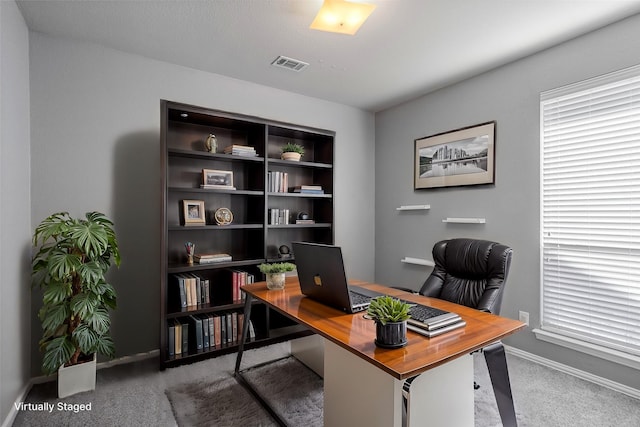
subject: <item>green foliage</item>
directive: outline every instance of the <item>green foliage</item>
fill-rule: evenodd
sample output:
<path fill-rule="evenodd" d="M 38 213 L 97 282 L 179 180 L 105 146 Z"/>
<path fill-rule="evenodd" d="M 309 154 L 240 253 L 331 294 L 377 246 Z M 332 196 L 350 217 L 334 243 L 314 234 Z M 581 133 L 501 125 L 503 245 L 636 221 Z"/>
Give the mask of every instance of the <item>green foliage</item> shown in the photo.
<path fill-rule="evenodd" d="M 258 269 L 264 274 L 275 273 L 282 273 L 291 271 L 295 270 L 296 266 L 294 264 L 286 262 L 282 262 L 284 263 L 262 264 L 258 265 Z"/>
<path fill-rule="evenodd" d="M 404 321 L 410 318 L 409 312 L 412 306 L 412 305 L 401 301 L 398 299 L 387 296 L 380 296 L 372 299 L 367 311 L 367 313 L 372 319 L 385 325 L 387 323 Z"/>
<path fill-rule="evenodd" d="M 282 151 L 283 153 L 288 152 L 293 152 L 301 154 L 299 155 L 304 155 L 304 148 L 300 145 L 295 143 L 289 142 L 282 147 Z"/>
<path fill-rule="evenodd" d="M 33 238 L 33 245 L 39 249 L 32 261 L 32 275 L 33 285 L 43 289 L 43 305 L 39 312 L 44 334 L 39 344 L 44 354 L 42 368 L 45 374 L 55 373 L 60 366 L 77 364 L 80 354 L 89 355 L 96 352 L 113 358 L 115 352 L 114 343 L 108 335 L 110 327 L 109 309 L 116 309 L 116 293 L 114 288 L 105 281 L 105 275 L 112 263 L 119 267 L 121 260 L 112 221 L 99 212 L 88 212 L 83 220 L 72 218 L 66 211 L 50 215 L 36 227 Z"/>

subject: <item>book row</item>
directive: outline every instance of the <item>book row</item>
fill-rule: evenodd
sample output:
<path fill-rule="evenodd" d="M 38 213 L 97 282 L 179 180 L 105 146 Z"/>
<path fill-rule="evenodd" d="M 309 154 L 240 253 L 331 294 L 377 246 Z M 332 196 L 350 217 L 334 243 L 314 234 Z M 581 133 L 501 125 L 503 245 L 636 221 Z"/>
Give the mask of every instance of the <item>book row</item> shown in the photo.
<path fill-rule="evenodd" d="M 284 225 L 290 223 L 290 211 L 291 210 L 287 209 L 272 208 L 268 210 L 269 218 L 269 224 L 274 225 Z"/>
<path fill-rule="evenodd" d="M 236 312 L 225 312 L 227 313 L 193 315 L 178 319 L 168 320 L 168 357 L 191 354 L 195 354 L 236 343 L 241 340 L 242 330 L 244 323 L 244 314 Z M 255 339 L 255 330 L 251 321 L 249 321 L 249 330 L 247 341 Z"/>
<path fill-rule="evenodd" d="M 239 302 L 244 301 L 244 295 L 241 291 L 241 287 L 247 284 L 254 283 L 255 276 L 245 271 L 237 270 L 224 270 L 223 275 L 220 276 L 219 284 L 212 283 L 210 279 L 203 277 L 193 273 L 175 274 L 170 276 L 169 296 L 168 297 L 170 306 L 179 307 L 183 309 L 196 309 L 205 305 L 212 305 L 229 303 L 228 297 L 224 297 L 229 292 L 215 292 L 213 286 L 223 286 L 226 284 L 231 286 L 231 302 Z M 216 301 L 213 295 L 219 295 L 223 296 L 221 301 Z"/>
<path fill-rule="evenodd" d="M 288 192 L 288 172 L 270 171 L 268 174 L 268 187 L 267 192 Z"/>

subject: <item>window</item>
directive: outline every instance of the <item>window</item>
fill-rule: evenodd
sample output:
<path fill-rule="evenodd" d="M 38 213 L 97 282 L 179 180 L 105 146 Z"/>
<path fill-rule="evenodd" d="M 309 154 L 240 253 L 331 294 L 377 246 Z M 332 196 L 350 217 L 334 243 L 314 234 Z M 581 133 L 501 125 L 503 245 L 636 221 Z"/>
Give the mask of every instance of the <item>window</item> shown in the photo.
<path fill-rule="evenodd" d="M 550 333 L 613 354 L 628 355 L 637 362 L 640 355 L 640 66 L 639 66 L 541 94 L 541 160 L 542 328 L 541 335 Z"/>

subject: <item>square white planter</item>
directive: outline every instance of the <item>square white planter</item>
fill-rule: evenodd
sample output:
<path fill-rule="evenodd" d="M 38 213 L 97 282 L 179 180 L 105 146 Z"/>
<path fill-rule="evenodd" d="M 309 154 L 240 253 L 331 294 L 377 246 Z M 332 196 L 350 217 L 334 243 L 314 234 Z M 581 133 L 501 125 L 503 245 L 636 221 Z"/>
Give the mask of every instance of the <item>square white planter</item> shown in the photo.
<path fill-rule="evenodd" d="M 96 363 L 97 357 L 95 353 L 92 360 L 84 363 L 67 367 L 61 366 L 58 371 L 58 394 L 59 398 L 63 398 L 75 394 L 86 391 L 90 391 L 95 389 L 96 379 Z"/>

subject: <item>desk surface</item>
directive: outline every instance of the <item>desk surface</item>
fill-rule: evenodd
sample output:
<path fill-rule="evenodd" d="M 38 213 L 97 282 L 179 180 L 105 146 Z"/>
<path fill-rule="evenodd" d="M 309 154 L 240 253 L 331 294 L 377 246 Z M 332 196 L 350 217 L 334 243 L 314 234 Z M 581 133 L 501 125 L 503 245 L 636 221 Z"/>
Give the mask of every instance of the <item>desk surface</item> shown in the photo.
<path fill-rule="evenodd" d="M 388 287 L 360 281 L 350 281 L 350 283 L 390 295 L 459 314 L 467 323 L 465 327 L 433 338 L 428 338 L 407 330 L 408 345 L 399 349 L 385 349 L 377 347 L 374 343 L 375 333 L 374 321 L 363 318 L 363 313 L 346 314 L 341 311 L 319 303 L 306 297 L 301 294 L 297 277 L 288 277 L 284 290 L 268 290 L 265 281 L 244 286 L 243 290 L 267 304 L 277 311 L 299 323 L 305 325 L 315 332 L 363 359 L 368 361 L 398 379 L 406 379 L 476 350 L 516 332 L 525 327 L 522 322 L 494 315 L 438 299 L 424 297 Z"/>

